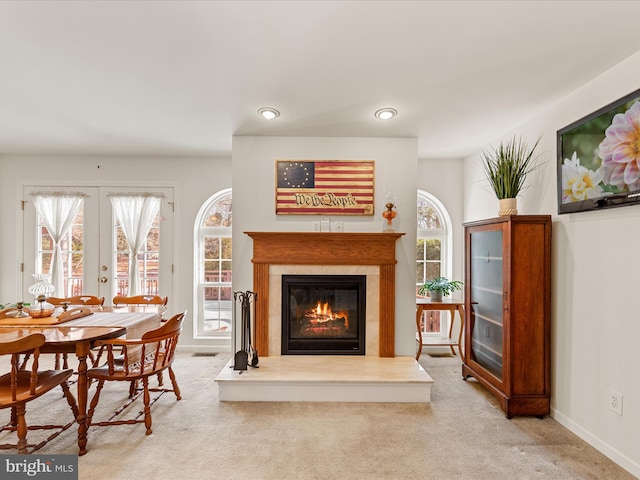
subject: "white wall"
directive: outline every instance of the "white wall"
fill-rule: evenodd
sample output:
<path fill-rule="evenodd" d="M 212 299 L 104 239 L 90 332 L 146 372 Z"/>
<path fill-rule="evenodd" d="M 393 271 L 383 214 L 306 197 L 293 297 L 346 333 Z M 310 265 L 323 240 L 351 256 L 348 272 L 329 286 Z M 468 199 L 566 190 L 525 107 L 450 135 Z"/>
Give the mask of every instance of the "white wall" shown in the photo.
<path fill-rule="evenodd" d="M 464 281 L 464 230 L 462 225 L 463 219 L 463 207 L 464 193 L 463 182 L 464 166 L 463 159 L 453 159 L 419 159 L 418 164 L 418 189 L 425 191 L 433 195 L 443 204 L 450 216 L 452 225 L 452 270 L 451 279 Z M 427 347 L 422 352 L 434 351 L 439 352 L 449 352 L 449 347 Z M 457 338 L 460 324 L 459 319 L 455 319 L 454 324 L 453 338 Z M 463 300 L 463 292 L 456 292 L 451 296 L 458 300 Z"/>
<path fill-rule="evenodd" d="M 119 185 L 160 186 L 174 187 L 175 214 L 174 221 L 174 249 L 175 255 L 174 292 L 170 294 L 170 311 L 189 309 L 180 343 L 181 348 L 194 347 L 206 350 L 217 342 L 192 339 L 193 287 L 193 243 L 194 221 L 200 207 L 215 192 L 231 186 L 231 162 L 229 158 L 202 158 L 81 156 L 35 156 L 5 155 L 0 158 L 0 243 L 0 302 L 11 302 L 16 300 L 22 282 L 19 267 L 21 261 L 22 229 L 22 217 L 20 206 L 23 185 L 46 182 L 61 185 Z M 228 340 L 224 347 L 229 349 Z"/>
<path fill-rule="evenodd" d="M 640 232 L 640 207 L 634 206 L 591 212 L 557 215 L 556 184 L 556 134 L 557 130 L 639 88 L 640 58 L 639 52 L 565 98 L 548 111 L 514 130 L 532 142 L 541 131 L 544 136 L 540 146 L 546 163 L 533 180 L 533 185 L 519 199 L 519 213 L 534 214 L 553 214 L 552 256 L 552 414 L 554 418 L 610 457 L 633 474 L 640 477 L 640 450 L 638 446 L 638 430 L 640 426 L 640 384 L 637 371 L 638 361 L 635 354 L 640 336 L 640 324 L 637 303 L 640 256 L 637 243 Z M 478 155 L 465 159 L 465 221 L 496 216 L 497 200 L 489 194 L 479 170 Z M 608 410 L 607 395 L 610 388 L 624 395 L 622 417 Z"/>
<path fill-rule="evenodd" d="M 253 285 L 252 264 L 252 240 L 242 232 L 251 231 L 312 231 L 312 222 L 321 218 L 343 221 L 345 232 L 382 232 L 384 200 L 382 193 L 387 185 L 392 186 L 396 194 L 398 215 L 394 222 L 397 231 L 407 233 L 397 241 L 396 296 L 396 330 L 395 355 L 415 355 L 415 274 L 417 143 L 415 139 L 365 138 L 250 137 L 238 136 L 233 138 L 233 178 L 234 214 L 233 229 L 234 249 L 233 276 L 234 290 L 251 290 Z M 320 160 L 324 159 L 351 160 L 375 160 L 375 212 L 373 216 L 323 216 L 275 215 L 275 163 L 276 159 Z"/>

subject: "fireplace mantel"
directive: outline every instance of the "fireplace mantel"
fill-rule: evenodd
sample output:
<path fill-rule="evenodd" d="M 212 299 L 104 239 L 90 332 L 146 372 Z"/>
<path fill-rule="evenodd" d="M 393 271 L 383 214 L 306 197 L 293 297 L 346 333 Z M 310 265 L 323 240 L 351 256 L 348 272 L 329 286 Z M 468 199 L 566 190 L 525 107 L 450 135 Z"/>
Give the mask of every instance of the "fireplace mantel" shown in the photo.
<path fill-rule="evenodd" d="M 253 241 L 253 258 L 254 290 L 257 294 L 255 309 L 255 347 L 261 356 L 269 356 L 269 265 L 371 265 L 378 266 L 380 271 L 379 300 L 379 357 L 395 357 L 395 287 L 396 241 L 405 233 L 342 233 L 310 232 L 245 232 Z"/>

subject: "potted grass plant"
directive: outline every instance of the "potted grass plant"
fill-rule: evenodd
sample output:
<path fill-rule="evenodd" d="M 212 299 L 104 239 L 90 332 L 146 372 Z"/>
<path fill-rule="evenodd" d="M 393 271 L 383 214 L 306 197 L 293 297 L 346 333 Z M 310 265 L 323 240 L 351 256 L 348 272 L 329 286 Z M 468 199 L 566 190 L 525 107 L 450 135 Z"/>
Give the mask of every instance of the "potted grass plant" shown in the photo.
<path fill-rule="evenodd" d="M 439 276 L 425 282 L 418 290 L 418 294 L 423 296 L 428 293 L 432 302 L 442 302 L 442 297 L 448 295 L 454 291 L 461 290 L 463 283 L 456 280 L 449 280 L 445 277 Z"/>
<path fill-rule="evenodd" d="M 502 142 L 496 147 L 483 151 L 481 155 L 482 167 L 491 187 L 500 202 L 499 215 L 517 215 L 517 202 L 516 198 L 524 187 L 527 176 L 539 166 L 538 157 L 534 153 L 543 135 L 540 135 L 531 149 L 525 140 L 514 137 Z"/>

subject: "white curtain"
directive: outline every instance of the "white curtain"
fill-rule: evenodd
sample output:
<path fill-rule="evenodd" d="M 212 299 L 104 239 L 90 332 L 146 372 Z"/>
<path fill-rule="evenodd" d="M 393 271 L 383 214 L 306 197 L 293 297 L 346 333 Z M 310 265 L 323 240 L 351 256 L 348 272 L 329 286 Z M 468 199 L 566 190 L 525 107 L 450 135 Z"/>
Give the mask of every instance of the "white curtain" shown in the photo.
<path fill-rule="evenodd" d="M 59 244 L 62 239 L 67 233 L 73 221 L 83 204 L 85 195 L 83 194 L 49 193 L 40 193 L 35 195 L 34 200 L 34 204 L 36 209 L 53 240 L 53 249 L 50 268 L 51 282 L 55 287 L 55 293 L 59 296 L 65 296 L 64 285 L 64 272 L 62 260 L 62 255 Z"/>
<path fill-rule="evenodd" d="M 154 219 L 160 210 L 161 200 L 160 196 L 140 195 L 129 195 L 111 194 L 110 198 L 115 216 L 123 231 L 129 250 L 129 288 L 128 295 L 132 296 L 142 294 L 141 279 L 139 268 L 138 254 L 144 245 Z"/>

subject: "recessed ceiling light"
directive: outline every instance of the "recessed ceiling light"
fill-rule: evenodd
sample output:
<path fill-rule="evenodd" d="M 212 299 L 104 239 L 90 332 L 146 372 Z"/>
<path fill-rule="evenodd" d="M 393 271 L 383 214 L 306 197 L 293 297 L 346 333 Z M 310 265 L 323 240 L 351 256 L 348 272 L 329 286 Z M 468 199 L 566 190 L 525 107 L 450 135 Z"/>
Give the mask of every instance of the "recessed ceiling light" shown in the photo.
<path fill-rule="evenodd" d="M 390 119 L 396 116 L 397 114 L 397 110 L 393 108 L 384 108 L 375 112 L 375 117 L 379 119 L 386 120 Z"/>
<path fill-rule="evenodd" d="M 264 119 L 269 120 L 276 118 L 280 116 L 280 112 L 277 110 L 273 108 L 269 107 L 263 107 L 258 110 L 259 115 L 264 118 Z"/>

